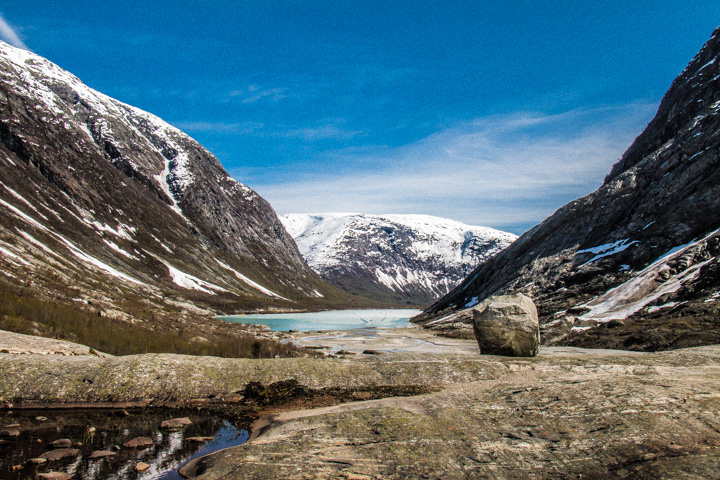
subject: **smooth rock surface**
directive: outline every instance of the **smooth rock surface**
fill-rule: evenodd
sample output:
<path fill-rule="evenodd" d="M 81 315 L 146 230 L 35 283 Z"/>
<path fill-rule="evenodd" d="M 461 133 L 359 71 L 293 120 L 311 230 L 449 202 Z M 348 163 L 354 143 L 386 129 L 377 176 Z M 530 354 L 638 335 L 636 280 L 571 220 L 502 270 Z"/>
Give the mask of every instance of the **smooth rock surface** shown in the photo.
<path fill-rule="evenodd" d="M 662 479 L 716 479 L 720 464 L 720 346 L 713 346 L 653 354 L 627 355 L 619 352 L 566 349 L 542 349 L 536 358 L 506 359 L 507 372 L 493 379 L 453 384 L 439 392 L 414 397 L 392 398 L 275 414 L 264 419 L 265 426 L 251 442 L 201 458 L 181 472 L 189 477 L 205 480 L 228 479 L 331 479 L 343 478 L 398 479 L 418 478 L 441 479 Z"/>
<path fill-rule="evenodd" d="M 537 310 L 532 300 L 523 294 L 492 297 L 482 303 L 473 311 L 474 331 L 481 353 L 486 354 L 521 357 L 532 357 L 537 355 L 540 343 L 540 334 Z"/>

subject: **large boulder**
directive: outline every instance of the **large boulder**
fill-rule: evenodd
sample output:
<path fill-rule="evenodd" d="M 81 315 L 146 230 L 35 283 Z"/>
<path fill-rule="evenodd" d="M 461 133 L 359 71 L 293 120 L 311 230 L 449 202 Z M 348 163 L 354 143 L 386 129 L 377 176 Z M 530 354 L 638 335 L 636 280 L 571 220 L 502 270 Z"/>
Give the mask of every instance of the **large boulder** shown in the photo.
<path fill-rule="evenodd" d="M 473 309 L 474 331 L 481 353 L 507 356 L 532 357 L 537 355 L 540 342 L 539 322 L 536 306 L 530 298 L 522 294 L 491 297 Z"/>

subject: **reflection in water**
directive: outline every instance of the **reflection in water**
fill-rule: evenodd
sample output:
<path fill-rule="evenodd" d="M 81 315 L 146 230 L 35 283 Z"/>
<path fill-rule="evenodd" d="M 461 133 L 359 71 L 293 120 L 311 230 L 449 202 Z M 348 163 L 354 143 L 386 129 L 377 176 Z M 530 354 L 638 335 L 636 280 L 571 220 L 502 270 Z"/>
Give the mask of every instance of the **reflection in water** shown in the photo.
<path fill-rule="evenodd" d="M 205 412 L 170 410 L 139 410 L 128 416 L 120 416 L 117 411 L 76 410 L 72 411 L 20 411 L 0 413 L 0 432 L 14 430 L 20 435 L 0 437 L 0 478 L 17 480 L 33 478 L 37 472 L 62 471 L 79 480 L 103 478 L 119 480 L 130 479 L 145 480 L 156 479 L 173 480 L 182 478 L 175 470 L 190 459 L 243 443 L 248 440 L 247 424 L 235 424 L 226 418 Z M 60 439 L 69 439 L 78 453 L 67 458 L 35 465 L 27 461 L 55 449 L 49 443 Z M 162 421 L 178 417 L 188 417 L 193 423 L 178 431 L 163 430 L 159 428 Z M 122 448 L 123 443 L 140 436 L 153 438 L 153 446 L 142 449 Z M 112 451 L 114 455 L 96 459 L 89 458 L 91 453 L 99 450 Z M 149 468 L 140 474 L 134 468 L 140 461 L 148 464 Z"/>

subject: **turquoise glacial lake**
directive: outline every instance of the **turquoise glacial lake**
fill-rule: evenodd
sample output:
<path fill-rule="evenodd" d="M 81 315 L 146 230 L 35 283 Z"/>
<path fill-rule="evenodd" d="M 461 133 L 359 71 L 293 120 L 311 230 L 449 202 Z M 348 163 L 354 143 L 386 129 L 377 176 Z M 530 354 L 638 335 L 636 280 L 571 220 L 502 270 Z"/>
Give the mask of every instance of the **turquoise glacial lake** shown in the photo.
<path fill-rule="evenodd" d="M 410 318 L 422 312 L 421 310 L 413 309 L 376 309 L 372 310 L 345 310 L 305 313 L 259 314 L 218 317 L 226 322 L 250 324 L 259 324 L 268 326 L 271 330 L 280 331 L 296 330 L 303 331 L 352 330 L 368 328 L 394 328 L 408 326 Z"/>

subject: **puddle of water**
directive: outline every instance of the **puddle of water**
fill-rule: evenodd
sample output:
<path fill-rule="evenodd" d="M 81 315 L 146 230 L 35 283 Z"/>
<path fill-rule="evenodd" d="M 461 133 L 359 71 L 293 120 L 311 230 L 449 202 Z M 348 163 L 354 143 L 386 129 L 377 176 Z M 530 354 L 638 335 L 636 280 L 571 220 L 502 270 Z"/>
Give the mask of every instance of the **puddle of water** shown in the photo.
<path fill-rule="evenodd" d="M 189 460 L 221 449 L 239 445 L 247 441 L 249 424 L 235 423 L 229 419 L 206 412 L 158 409 L 130 410 L 130 416 L 119 416 L 117 410 L 50 411 L 46 410 L 0 412 L 0 430 L 18 430 L 19 437 L 0 437 L 0 478 L 12 480 L 34 479 L 36 473 L 59 471 L 67 473 L 75 480 L 107 479 L 112 480 L 147 480 L 154 479 L 175 480 L 183 478 L 175 471 Z M 55 449 L 50 443 L 60 439 L 69 439 L 79 454 L 38 465 L 29 464 L 28 460 Z M 187 416 L 193 423 L 178 431 L 160 429 L 161 421 Z M 136 437 L 150 437 L 154 444 L 146 448 L 123 448 L 123 444 Z M 99 459 L 90 459 L 90 453 L 98 450 L 115 451 L 115 455 Z M 140 461 L 148 464 L 149 468 L 140 474 L 134 468 Z M 208 437 L 199 442 L 196 437 Z M 44 422 L 37 417 L 48 417 Z"/>

